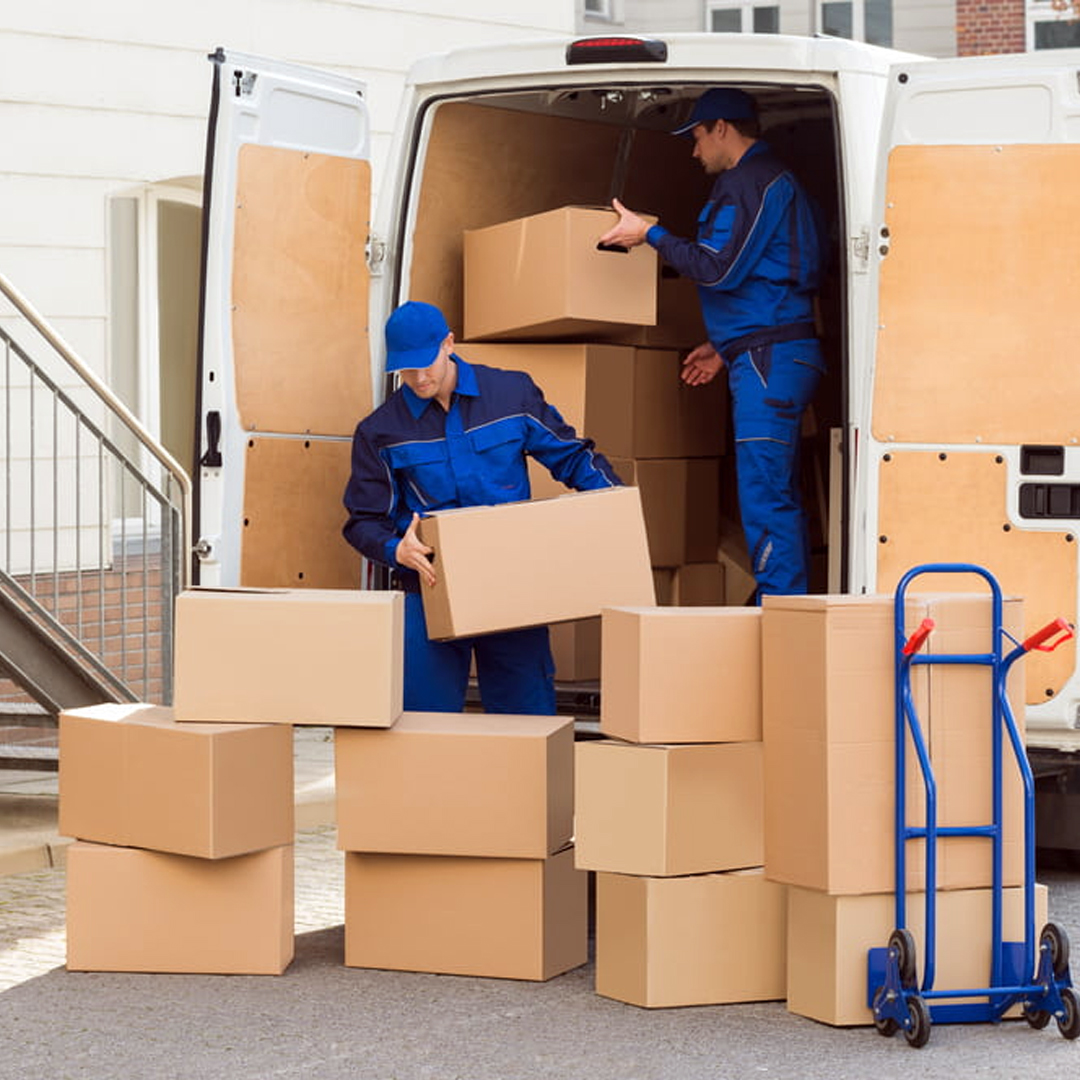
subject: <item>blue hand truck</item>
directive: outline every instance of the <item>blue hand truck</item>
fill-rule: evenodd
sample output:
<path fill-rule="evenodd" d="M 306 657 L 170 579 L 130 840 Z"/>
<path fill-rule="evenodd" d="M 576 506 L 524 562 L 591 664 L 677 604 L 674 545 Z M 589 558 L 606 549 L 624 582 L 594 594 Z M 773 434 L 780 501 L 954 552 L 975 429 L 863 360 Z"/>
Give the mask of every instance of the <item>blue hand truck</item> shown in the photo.
<path fill-rule="evenodd" d="M 938 563 L 916 566 L 904 575 L 895 589 L 894 623 L 896 648 L 895 863 L 895 926 L 885 947 L 868 950 L 868 999 L 877 1032 L 888 1037 L 901 1030 L 910 1046 L 921 1047 L 928 1041 L 932 1023 L 999 1021 L 1008 1010 L 1019 1003 L 1030 1026 L 1040 1030 L 1054 1018 L 1063 1037 L 1072 1040 L 1080 1036 L 1080 994 L 1073 988 L 1069 968 L 1069 942 L 1063 927 L 1049 921 L 1040 932 L 1036 956 L 1034 900 L 1035 884 L 1034 779 L 1006 694 L 1006 678 L 1013 664 L 1031 650 L 1051 651 L 1074 635 L 1067 621 L 1058 618 L 1019 644 L 1002 627 L 1002 596 L 998 583 L 985 568 L 965 563 Z M 912 667 L 927 664 L 984 665 L 992 672 L 992 822 L 976 826 L 937 826 L 937 789 L 926 741 L 915 708 L 911 687 Z M 937 842 L 941 837 L 984 837 L 992 843 L 991 965 L 989 986 L 951 990 L 935 990 Z M 920 649 L 934 629 L 933 619 L 926 619 L 910 637 L 906 635 L 904 614 L 907 589 L 914 577 L 931 573 L 976 574 L 989 585 L 992 604 L 992 641 L 989 653 L 920 655 Z M 1003 743 L 1005 736 L 1022 778 L 1024 793 L 1024 941 L 1002 941 L 1003 895 L 1003 830 L 1002 787 Z M 922 980 L 918 982 L 916 941 L 906 925 L 906 843 L 915 839 L 925 839 L 925 907 Z M 915 751 L 925 792 L 925 826 L 907 824 L 905 756 L 909 735 Z M 1005 638 L 1013 647 L 1003 653 Z"/>

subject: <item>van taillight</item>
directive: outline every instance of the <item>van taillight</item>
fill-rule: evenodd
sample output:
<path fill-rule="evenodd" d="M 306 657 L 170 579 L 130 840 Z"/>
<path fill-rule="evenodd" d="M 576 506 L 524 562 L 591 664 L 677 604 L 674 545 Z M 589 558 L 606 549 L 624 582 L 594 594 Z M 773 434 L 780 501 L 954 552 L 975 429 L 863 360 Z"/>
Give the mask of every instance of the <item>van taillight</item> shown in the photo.
<path fill-rule="evenodd" d="M 566 51 L 566 64 L 649 62 L 667 62 L 667 44 L 661 40 L 619 36 L 605 36 L 579 39 L 569 44 Z"/>

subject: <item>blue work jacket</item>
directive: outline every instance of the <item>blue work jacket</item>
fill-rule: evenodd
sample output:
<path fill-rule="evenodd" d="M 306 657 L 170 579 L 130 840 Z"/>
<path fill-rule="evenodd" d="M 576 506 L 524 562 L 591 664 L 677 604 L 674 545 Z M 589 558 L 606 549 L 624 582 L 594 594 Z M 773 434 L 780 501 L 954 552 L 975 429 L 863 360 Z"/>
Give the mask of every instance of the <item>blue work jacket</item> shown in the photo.
<path fill-rule="evenodd" d="M 648 229 L 647 240 L 667 263 L 697 284 L 709 340 L 720 353 L 730 358 L 754 344 L 813 337 L 813 297 L 822 282 L 825 254 L 824 229 L 819 211 L 789 170 L 762 141 L 754 142 L 735 166 L 720 173 L 700 214 L 695 241 L 676 237 L 658 224 Z"/>
<path fill-rule="evenodd" d="M 347 541 L 370 559 L 395 567 L 395 551 L 415 512 L 422 514 L 437 510 L 527 500 L 531 495 L 525 455 L 536 457 L 561 483 L 581 491 L 620 485 L 619 479 L 591 440 L 578 437 L 526 373 L 473 365 L 454 354 L 457 370 L 456 386 L 448 412 L 437 401 L 421 399 L 404 385 L 357 425 L 353 440 L 351 476 L 343 499 L 349 515 L 343 531 Z M 407 584 L 415 582 L 415 572 L 397 566 Z"/>

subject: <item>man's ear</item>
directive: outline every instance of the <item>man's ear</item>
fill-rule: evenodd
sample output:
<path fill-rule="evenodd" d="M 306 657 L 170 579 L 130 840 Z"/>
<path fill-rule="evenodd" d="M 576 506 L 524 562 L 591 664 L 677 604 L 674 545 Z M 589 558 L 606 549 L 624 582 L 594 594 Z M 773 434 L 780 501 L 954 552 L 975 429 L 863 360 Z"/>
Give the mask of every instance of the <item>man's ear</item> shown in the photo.
<path fill-rule="evenodd" d="M 448 344 L 449 347 L 452 351 L 454 344 L 454 335 L 452 331 L 450 331 L 444 340 L 444 344 Z"/>

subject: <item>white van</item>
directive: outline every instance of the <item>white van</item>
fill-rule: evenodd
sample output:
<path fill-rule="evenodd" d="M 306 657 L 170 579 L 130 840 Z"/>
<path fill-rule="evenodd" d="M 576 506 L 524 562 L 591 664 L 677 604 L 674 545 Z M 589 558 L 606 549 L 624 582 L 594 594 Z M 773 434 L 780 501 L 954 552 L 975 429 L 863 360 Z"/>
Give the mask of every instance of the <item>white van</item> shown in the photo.
<path fill-rule="evenodd" d="M 1077 621 L 1080 512 L 1080 365 L 1074 358 L 1080 272 L 1080 51 L 936 61 L 836 39 L 701 33 L 654 39 L 577 39 L 460 50 L 416 63 L 405 88 L 376 223 L 369 222 L 368 116 L 364 87 L 340 77 L 219 50 L 216 56 L 206 178 L 204 312 L 200 357 L 197 549 L 202 584 L 354 587 L 358 560 L 340 538 L 351 434 L 356 420 L 383 397 L 381 324 L 393 306 L 410 297 L 439 304 L 462 341 L 462 232 L 568 204 L 605 204 L 614 196 L 689 236 L 709 183 L 683 142 L 666 134 L 709 85 L 739 86 L 757 98 L 766 138 L 824 207 L 835 245 L 820 312 L 830 373 L 817 395 L 808 449 L 821 468 L 818 591 L 890 592 L 905 569 L 924 562 L 963 561 L 988 566 L 1008 593 L 1025 596 L 1029 632 L 1057 617 Z M 1072 641 L 1026 660 L 1029 744 L 1058 802 L 1040 829 L 1040 843 L 1080 849 L 1080 819 L 1059 800 L 1080 806 L 1080 786 L 1068 767 L 1080 750 L 1080 680 Z"/>

